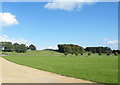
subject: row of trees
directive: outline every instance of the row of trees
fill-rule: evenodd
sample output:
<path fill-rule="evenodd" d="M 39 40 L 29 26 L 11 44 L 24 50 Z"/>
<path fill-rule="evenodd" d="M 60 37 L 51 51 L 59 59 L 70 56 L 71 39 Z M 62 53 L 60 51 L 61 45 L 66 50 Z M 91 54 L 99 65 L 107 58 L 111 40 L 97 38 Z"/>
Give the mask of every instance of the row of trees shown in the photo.
<path fill-rule="evenodd" d="M 107 47 L 87 47 L 86 46 L 85 51 L 96 53 L 112 53 L 112 52 L 111 48 Z"/>
<path fill-rule="evenodd" d="M 74 55 L 73 54 L 77 55 L 81 54 L 82 56 L 85 51 L 89 52 L 90 55 L 91 51 L 93 53 L 98 53 L 100 55 L 103 53 L 109 54 L 108 55 L 112 53 L 115 54 L 120 54 L 120 50 L 111 50 L 111 48 L 107 47 L 86 47 L 85 49 L 82 47 L 78 45 L 70 44 L 58 44 L 58 49 L 59 47 L 58 51 L 65 54 L 65 55 L 70 54 Z M 7 42 L 0 42 L 0 47 L 2 51 L 6 52 L 10 52 L 15 51 L 19 53 L 24 53 L 28 50 L 36 50 L 36 49 L 35 45 L 32 44 L 28 46 L 25 45 L 27 44 L 22 44 Z"/>
<path fill-rule="evenodd" d="M 66 55 L 69 53 L 73 55 L 73 54 L 78 55 L 79 53 L 83 54 L 84 50 L 84 48 L 80 46 L 71 44 L 58 44 L 58 49 L 59 47 L 58 51 L 64 53 Z"/>
<path fill-rule="evenodd" d="M 112 53 L 109 53 L 109 52 L 105 54 L 108 56 L 112 55 Z M 118 56 L 119 53 L 115 52 L 114 54 L 113 52 L 113 55 Z M 93 52 L 88 52 L 88 54 L 86 55 L 90 56 L 92 53 Z M 101 54 L 103 53 L 98 53 L 99 56 L 103 55 Z M 86 56 L 86 57 L 87 57 L 87 56 Z"/>
<path fill-rule="evenodd" d="M 116 55 L 120 54 L 120 50 L 111 50 L 111 48 L 107 47 L 86 47 L 85 49 L 82 47 L 77 45 L 69 44 L 58 44 L 58 49 L 59 47 L 58 51 L 65 54 L 66 56 L 68 53 L 73 55 L 74 53 L 76 56 L 80 54 L 80 55 L 84 55 L 83 54 L 86 50 L 88 53 L 88 55 L 91 55 L 91 53 L 98 53 L 98 55 L 102 55 L 102 53 L 107 53 L 105 54 L 110 55 L 112 52 L 115 56 Z"/>
<path fill-rule="evenodd" d="M 10 52 L 15 51 L 19 53 L 24 53 L 28 50 L 36 50 L 36 47 L 32 44 L 28 46 L 25 45 L 27 44 L 23 44 L 13 43 L 12 45 L 12 42 L 0 42 L 0 46 L 2 50 L 2 51 L 6 52 Z"/>
<path fill-rule="evenodd" d="M 113 50 L 112 53 L 116 53 L 120 54 L 120 50 Z"/>

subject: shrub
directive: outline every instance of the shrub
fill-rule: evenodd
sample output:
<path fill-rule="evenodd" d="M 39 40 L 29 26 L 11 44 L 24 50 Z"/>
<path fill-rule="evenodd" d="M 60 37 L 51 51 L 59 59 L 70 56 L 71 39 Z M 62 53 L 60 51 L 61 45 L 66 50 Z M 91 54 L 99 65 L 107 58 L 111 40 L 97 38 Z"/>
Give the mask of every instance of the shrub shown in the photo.
<path fill-rule="evenodd" d="M 116 56 L 118 56 L 118 53 L 116 52 L 113 54 Z"/>
<path fill-rule="evenodd" d="M 106 53 L 107 56 L 110 56 L 110 53 Z"/>
<path fill-rule="evenodd" d="M 75 52 L 75 55 L 78 56 L 78 52 Z"/>
<path fill-rule="evenodd" d="M 4 54 L 6 53 L 1 53 Z"/>
<path fill-rule="evenodd" d="M 71 52 L 71 56 L 72 55 L 75 53 Z"/>
<path fill-rule="evenodd" d="M 9 55 L 7 53 L 3 53 L 2 51 L 2 55 Z"/>
<path fill-rule="evenodd" d="M 83 53 L 79 53 L 82 55 L 83 55 Z"/>
<path fill-rule="evenodd" d="M 98 53 L 98 55 L 102 55 L 102 53 Z"/>
<path fill-rule="evenodd" d="M 66 56 L 69 54 L 66 52 L 63 54 Z"/>
<path fill-rule="evenodd" d="M 89 57 L 91 54 L 91 52 L 89 52 L 88 55 Z"/>

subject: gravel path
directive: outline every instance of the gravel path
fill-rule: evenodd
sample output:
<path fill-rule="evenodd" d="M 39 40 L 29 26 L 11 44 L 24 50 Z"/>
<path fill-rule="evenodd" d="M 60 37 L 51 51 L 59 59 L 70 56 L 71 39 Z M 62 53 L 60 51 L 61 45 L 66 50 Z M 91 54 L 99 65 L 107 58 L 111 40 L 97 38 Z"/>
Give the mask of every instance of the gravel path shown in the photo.
<path fill-rule="evenodd" d="M 32 68 L 25 66 L 19 65 L 8 61 L 2 58 L 0 58 L 0 66 L 3 66 L 1 67 L 0 68 L 3 68 L 1 69 L 0 70 L 0 75 L 3 75 L 1 76 L 0 77 L 0 81 L 2 76 L 2 82 L 5 83 L 94 83 L 89 81 L 88 81 L 74 78 L 62 76 L 54 73 L 44 71 Z"/>

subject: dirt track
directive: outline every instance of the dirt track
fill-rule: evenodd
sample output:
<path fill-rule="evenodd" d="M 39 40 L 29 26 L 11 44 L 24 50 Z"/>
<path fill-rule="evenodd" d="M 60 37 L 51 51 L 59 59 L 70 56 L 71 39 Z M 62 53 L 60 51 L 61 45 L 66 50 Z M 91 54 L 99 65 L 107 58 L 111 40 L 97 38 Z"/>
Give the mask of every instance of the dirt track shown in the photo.
<path fill-rule="evenodd" d="M 0 67 L 2 64 L 2 71 L 0 68 L 0 76 L 2 73 L 2 83 L 94 83 L 89 81 L 73 78 L 67 77 L 52 73 L 39 70 L 25 66 L 19 65 L 8 61 L 2 58 L 0 58 Z M 1 75 L 0 77 L 1 79 Z"/>

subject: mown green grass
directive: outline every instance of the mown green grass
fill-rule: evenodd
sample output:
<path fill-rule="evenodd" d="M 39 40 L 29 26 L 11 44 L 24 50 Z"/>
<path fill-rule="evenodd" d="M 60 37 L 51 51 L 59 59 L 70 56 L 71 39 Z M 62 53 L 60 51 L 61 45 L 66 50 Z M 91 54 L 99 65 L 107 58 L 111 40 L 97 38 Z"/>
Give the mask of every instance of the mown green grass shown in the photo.
<path fill-rule="evenodd" d="M 68 76 L 83 79 L 92 81 L 100 83 L 117 83 L 118 81 L 118 57 L 116 56 L 107 56 L 104 54 L 101 56 L 100 56 L 97 54 L 92 54 L 91 56 L 87 56 L 87 53 L 84 54 L 84 56 L 70 56 L 72 55 L 65 56 L 61 53 L 56 52 L 52 51 L 29 51 L 26 53 L 21 54 L 13 53 L 7 53 L 11 56 L 6 56 L 2 57 L 4 58 L 15 63 L 19 64 L 24 65 L 35 68 L 59 74 L 66 76 Z"/>

